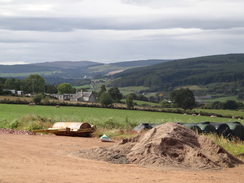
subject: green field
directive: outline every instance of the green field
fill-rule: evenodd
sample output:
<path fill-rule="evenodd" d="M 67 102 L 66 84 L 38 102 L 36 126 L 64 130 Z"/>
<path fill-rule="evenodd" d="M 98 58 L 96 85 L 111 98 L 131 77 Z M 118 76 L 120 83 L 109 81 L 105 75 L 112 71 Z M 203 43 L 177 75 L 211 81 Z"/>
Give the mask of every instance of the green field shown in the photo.
<path fill-rule="evenodd" d="M 101 65 L 97 66 L 89 67 L 89 70 L 92 72 L 99 72 L 97 73 L 102 72 L 106 72 L 119 70 L 123 69 L 124 70 L 131 68 L 129 67 L 124 67 L 116 66 L 109 64 L 104 64 L 106 65 Z"/>
<path fill-rule="evenodd" d="M 192 85 L 188 85 L 183 87 L 182 86 L 178 87 L 176 87 L 176 89 L 185 88 L 187 88 L 191 90 L 206 90 L 208 89 L 204 86 Z"/>
<path fill-rule="evenodd" d="M 197 112 L 201 112 L 199 111 L 210 113 L 210 114 L 213 113 L 219 115 L 217 114 L 221 115 L 226 116 L 244 117 L 244 112 L 243 108 L 242 110 L 230 110 L 216 109 L 212 110 L 214 109 L 193 109 Z"/>
<path fill-rule="evenodd" d="M 196 122 L 206 121 L 217 122 L 225 122 L 234 121 L 230 118 L 211 118 L 207 116 L 202 116 L 198 117 L 189 115 L 176 114 L 172 113 L 154 112 L 134 110 L 124 110 L 104 108 L 85 107 L 81 107 L 61 106 L 60 108 L 56 108 L 53 106 L 32 106 L 24 105 L 4 104 L 0 104 L 0 125 L 10 123 L 15 120 L 26 118 L 26 116 L 37 116 L 43 118 L 47 121 L 49 121 L 52 123 L 59 121 L 73 121 L 88 122 L 95 125 L 102 126 L 107 122 L 117 124 L 119 126 L 125 123 L 129 123 L 133 126 L 137 125 L 143 122 L 150 123 L 159 124 L 169 122 L 189 122 L 187 123 Z"/>
<path fill-rule="evenodd" d="M 138 86 L 133 86 L 129 87 L 120 87 L 119 89 L 122 94 L 123 92 L 123 95 L 127 95 L 131 93 L 136 93 L 136 95 L 139 91 L 144 90 L 150 89 L 148 87 Z"/>
<path fill-rule="evenodd" d="M 231 100 L 238 101 L 237 96 L 229 96 L 225 97 L 218 97 L 210 99 L 205 100 L 203 101 L 209 102 L 213 102 L 217 101 L 222 102 L 226 102 L 227 100 Z"/>
<path fill-rule="evenodd" d="M 72 86 L 76 89 L 90 89 L 90 85 L 83 85 L 81 86 Z"/>
<path fill-rule="evenodd" d="M 160 107 L 160 103 L 155 103 L 144 101 L 137 100 L 133 100 L 133 101 L 136 105 L 143 106 L 149 106 L 153 107 L 156 106 L 156 107 Z M 121 101 L 122 103 L 126 103 L 126 99 L 122 99 Z"/>

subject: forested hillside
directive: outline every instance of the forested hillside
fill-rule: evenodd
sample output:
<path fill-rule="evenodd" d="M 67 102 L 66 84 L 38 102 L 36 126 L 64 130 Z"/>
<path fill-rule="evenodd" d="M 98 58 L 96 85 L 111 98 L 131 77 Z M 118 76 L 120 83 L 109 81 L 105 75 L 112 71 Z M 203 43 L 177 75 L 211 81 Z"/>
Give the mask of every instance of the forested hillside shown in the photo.
<path fill-rule="evenodd" d="M 136 67 L 147 66 L 157 64 L 167 62 L 171 60 L 167 60 L 153 59 L 148 59 L 150 60 L 146 60 L 130 61 L 125 62 L 111 63 L 110 65 L 114 66 L 127 67 Z"/>
<path fill-rule="evenodd" d="M 220 83 L 227 82 L 244 81 L 244 54 L 230 54 L 226 55 L 222 55 L 210 56 L 176 60 L 145 67 L 138 68 L 127 70 L 121 73 L 114 75 L 115 79 L 110 85 L 118 87 L 133 86 L 141 86 L 150 87 L 150 91 L 170 90 L 169 91 L 178 86 L 191 85 L 206 85 L 212 83 Z"/>

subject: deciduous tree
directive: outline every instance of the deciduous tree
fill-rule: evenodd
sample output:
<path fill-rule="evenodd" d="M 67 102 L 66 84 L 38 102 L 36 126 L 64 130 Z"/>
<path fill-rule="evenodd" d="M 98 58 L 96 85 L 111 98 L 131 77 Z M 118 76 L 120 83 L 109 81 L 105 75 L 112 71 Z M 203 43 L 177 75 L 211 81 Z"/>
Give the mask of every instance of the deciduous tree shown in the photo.
<path fill-rule="evenodd" d="M 131 94 L 129 94 L 128 96 L 127 94 L 126 103 L 128 109 L 132 109 L 134 106 L 133 98 Z"/>
<path fill-rule="evenodd" d="M 187 89 L 183 88 L 182 88 L 178 90 L 174 90 L 170 92 L 170 100 L 175 104 L 181 108 L 185 109 L 183 110 L 189 109 L 193 109 L 193 108 L 195 105 L 195 98 L 193 93 L 190 89 L 186 88 Z"/>
<path fill-rule="evenodd" d="M 109 93 L 107 92 L 103 92 L 100 97 L 99 100 L 102 105 L 103 106 L 107 107 L 113 103 L 113 99 Z"/>
<path fill-rule="evenodd" d="M 22 79 L 21 85 L 21 89 L 26 93 L 44 93 L 45 87 L 45 81 L 40 75 L 36 74 L 33 74 L 31 75 L 23 80 Z"/>
<path fill-rule="evenodd" d="M 107 91 L 106 87 L 104 86 L 106 85 L 102 85 L 100 90 L 97 95 L 98 101 L 99 99 L 102 94 L 103 93 Z"/>
<path fill-rule="evenodd" d="M 0 95 L 3 94 L 3 84 L 0 80 Z"/>
<path fill-rule="evenodd" d="M 111 96 L 115 102 L 119 102 L 122 98 L 123 96 L 119 89 L 116 87 L 112 87 L 114 88 L 110 88 L 108 91 L 108 92 Z"/>
<path fill-rule="evenodd" d="M 236 101 L 232 100 L 227 100 L 223 105 L 223 109 L 230 109 L 234 110 L 238 108 L 238 105 Z"/>
<path fill-rule="evenodd" d="M 64 83 L 60 84 L 57 86 L 58 94 L 70 93 L 69 94 L 76 92 L 75 91 L 75 89 L 68 83 Z"/>
<path fill-rule="evenodd" d="M 8 79 L 4 82 L 4 88 L 7 89 L 11 89 L 20 90 L 21 82 L 21 80 L 17 79 L 10 78 Z"/>
<path fill-rule="evenodd" d="M 45 88 L 45 92 L 47 93 L 54 94 L 58 93 L 57 87 L 53 85 L 46 85 Z"/>

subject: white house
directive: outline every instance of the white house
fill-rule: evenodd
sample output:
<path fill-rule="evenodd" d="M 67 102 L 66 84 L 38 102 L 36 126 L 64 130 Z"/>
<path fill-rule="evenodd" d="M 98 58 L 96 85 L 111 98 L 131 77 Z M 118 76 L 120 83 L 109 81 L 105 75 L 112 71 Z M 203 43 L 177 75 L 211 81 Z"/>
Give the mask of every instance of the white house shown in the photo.
<path fill-rule="evenodd" d="M 74 94 L 48 94 L 51 96 L 56 98 L 60 100 L 75 101 L 86 102 L 90 102 L 94 103 L 96 102 L 96 98 L 93 92 L 85 92 L 81 91 L 79 92 L 78 92 Z"/>

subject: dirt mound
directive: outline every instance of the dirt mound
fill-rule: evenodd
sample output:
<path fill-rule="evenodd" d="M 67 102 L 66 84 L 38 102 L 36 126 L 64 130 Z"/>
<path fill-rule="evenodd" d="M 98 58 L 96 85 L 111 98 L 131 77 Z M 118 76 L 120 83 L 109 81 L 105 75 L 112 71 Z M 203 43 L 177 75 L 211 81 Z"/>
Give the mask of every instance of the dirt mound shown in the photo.
<path fill-rule="evenodd" d="M 9 129 L 0 128 L 0 134 L 8 134 L 23 135 L 36 135 L 34 133 L 27 130 L 23 130 Z"/>
<path fill-rule="evenodd" d="M 224 149 L 207 138 L 198 135 L 191 130 L 175 123 L 167 123 L 154 128 L 147 132 L 130 139 L 124 139 L 119 143 L 111 147 L 106 147 L 84 151 L 79 151 L 79 156 L 99 160 L 108 161 L 114 163 L 125 164 L 129 163 L 162 168 L 165 167 L 186 168 L 199 169 L 215 169 L 229 167 L 233 167 L 238 164 L 242 164 L 242 161 L 234 157 Z"/>

